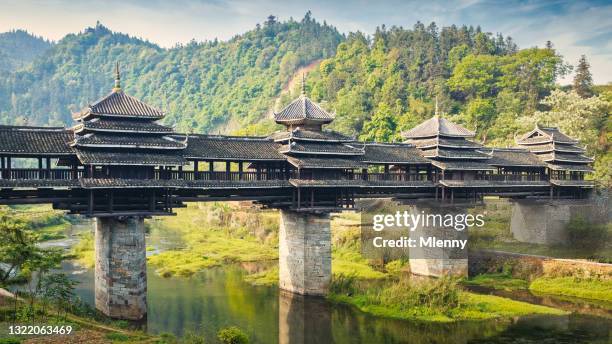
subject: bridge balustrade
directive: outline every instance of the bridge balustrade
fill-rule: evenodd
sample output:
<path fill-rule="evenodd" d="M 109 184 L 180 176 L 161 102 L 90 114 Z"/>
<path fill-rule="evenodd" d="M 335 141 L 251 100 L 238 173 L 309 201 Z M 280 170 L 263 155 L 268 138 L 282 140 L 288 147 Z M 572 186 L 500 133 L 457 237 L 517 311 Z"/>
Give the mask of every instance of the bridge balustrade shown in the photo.
<path fill-rule="evenodd" d="M 544 175 L 534 174 L 529 175 L 527 174 L 486 174 L 484 175 L 480 175 L 476 176 L 475 180 L 499 181 L 503 182 L 510 181 L 545 181 L 546 179 Z"/>
<path fill-rule="evenodd" d="M 73 170 L 69 169 L 51 169 L 47 170 L 20 168 L 12 168 L 12 169 L 3 171 L 3 176 L 6 176 L 5 179 L 13 179 L 36 180 L 44 179 L 57 180 L 68 180 L 73 179 Z M 81 177 L 83 172 L 82 170 L 77 170 L 77 178 Z"/>

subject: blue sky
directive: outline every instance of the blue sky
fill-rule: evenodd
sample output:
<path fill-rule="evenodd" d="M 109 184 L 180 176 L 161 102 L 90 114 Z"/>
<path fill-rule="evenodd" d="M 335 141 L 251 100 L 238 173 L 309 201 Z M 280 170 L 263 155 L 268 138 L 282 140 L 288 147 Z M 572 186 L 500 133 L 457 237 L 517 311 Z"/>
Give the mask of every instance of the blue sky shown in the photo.
<path fill-rule="evenodd" d="M 57 41 L 67 33 L 82 31 L 85 27 L 94 25 L 97 20 L 114 30 L 145 38 L 166 47 L 191 40 L 224 39 L 253 28 L 256 23 L 264 21 L 267 15 L 274 14 L 282 20 L 290 17 L 301 18 L 307 10 L 311 10 L 315 18 L 321 21 L 325 20 L 343 32 L 360 30 L 370 34 L 380 24 L 410 27 L 419 20 L 427 24 L 433 20 L 440 26 L 455 24 L 481 25 L 483 30 L 512 36 L 520 47 L 543 46 L 546 40 L 551 40 L 557 49 L 570 63 L 575 64 L 581 54 L 586 54 L 591 64 L 595 83 L 612 83 L 612 1 L 521 1 L 517 0 L 499 1 L 474 0 L 442 1 L 429 0 L 419 1 L 379 0 L 375 1 L 269 0 L 191 0 L 178 1 L 157 0 L 0 0 L 0 32 L 20 28 Z M 569 75 L 562 83 L 572 79 Z"/>

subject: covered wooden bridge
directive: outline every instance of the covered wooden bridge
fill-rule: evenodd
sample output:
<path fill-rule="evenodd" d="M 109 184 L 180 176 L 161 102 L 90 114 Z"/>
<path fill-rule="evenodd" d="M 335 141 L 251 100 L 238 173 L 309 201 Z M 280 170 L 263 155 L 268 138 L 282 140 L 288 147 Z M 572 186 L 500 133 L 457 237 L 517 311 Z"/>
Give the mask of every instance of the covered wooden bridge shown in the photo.
<path fill-rule="evenodd" d="M 518 141 L 519 148 L 489 148 L 472 141 L 474 133 L 437 115 L 405 133 L 406 143 L 383 143 L 363 142 L 322 128 L 335 117 L 303 94 L 275 115 L 276 122 L 285 126 L 284 130 L 262 137 L 245 137 L 181 134 L 158 122 L 165 116 L 162 112 L 124 93 L 118 71 L 113 91 L 74 116 L 76 124 L 70 128 L 0 126 L 0 204 L 50 203 L 55 208 L 96 218 L 95 239 L 96 248 L 95 293 L 96 307 L 111 318 L 140 319 L 146 315 L 146 261 L 144 217 L 170 214 L 187 201 L 251 200 L 281 210 L 279 237 L 279 288 L 300 294 L 325 295 L 331 279 L 331 241 L 329 212 L 355 208 L 355 199 L 388 197 L 435 200 L 442 202 L 475 201 L 487 195 L 521 198 L 583 198 L 594 185 L 584 178 L 591 171 L 589 159 L 575 141 L 554 128 L 537 127 Z"/>

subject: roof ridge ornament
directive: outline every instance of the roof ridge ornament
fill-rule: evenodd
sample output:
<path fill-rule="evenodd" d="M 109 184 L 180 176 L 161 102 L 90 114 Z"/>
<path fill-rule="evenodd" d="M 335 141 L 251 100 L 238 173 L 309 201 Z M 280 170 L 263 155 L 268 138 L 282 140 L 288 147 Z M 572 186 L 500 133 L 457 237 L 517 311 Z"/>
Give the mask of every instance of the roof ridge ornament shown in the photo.
<path fill-rule="evenodd" d="M 113 92 L 119 92 L 121 91 L 120 74 L 120 66 L 118 61 L 116 62 L 115 75 L 115 82 L 113 90 Z"/>

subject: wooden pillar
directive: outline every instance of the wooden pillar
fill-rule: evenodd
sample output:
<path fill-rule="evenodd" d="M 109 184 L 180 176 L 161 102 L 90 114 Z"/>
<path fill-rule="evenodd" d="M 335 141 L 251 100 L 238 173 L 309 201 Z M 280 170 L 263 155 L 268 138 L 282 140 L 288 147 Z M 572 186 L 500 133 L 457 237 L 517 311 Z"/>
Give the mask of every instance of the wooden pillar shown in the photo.
<path fill-rule="evenodd" d="M 368 180 L 368 170 L 367 168 L 363 168 L 362 171 L 362 179 L 364 180 Z"/>
<path fill-rule="evenodd" d="M 51 161 L 50 157 L 47 157 L 46 160 L 46 178 L 52 179 L 51 178 Z"/>
<path fill-rule="evenodd" d="M 108 213 L 113 212 L 114 198 L 114 194 L 113 190 L 110 190 L 108 193 Z"/>
<path fill-rule="evenodd" d="M 315 189 L 311 188 L 311 208 L 315 207 L 314 206 L 314 190 Z"/>
<path fill-rule="evenodd" d="M 149 210 L 150 212 L 154 212 L 155 210 L 155 190 L 151 190 L 150 192 L 149 199 Z"/>
<path fill-rule="evenodd" d="M 88 211 L 91 216 L 93 214 L 94 206 L 94 192 L 93 190 L 89 190 L 88 210 Z"/>
<path fill-rule="evenodd" d="M 239 180 L 243 180 L 243 162 L 241 161 L 239 161 L 238 164 Z"/>
<path fill-rule="evenodd" d="M 11 157 L 7 157 L 6 160 L 6 170 L 8 179 L 12 179 L 11 175 L 11 171 L 12 167 Z"/>
<path fill-rule="evenodd" d="M 43 162 L 42 157 L 39 157 L 38 160 L 38 179 L 44 179 L 43 172 Z"/>
<path fill-rule="evenodd" d="M 226 180 L 230 180 L 231 172 L 231 163 L 230 161 L 226 161 Z"/>
<path fill-rule="evenodd" d="M 0 156 L 0 179 L 5 179 L 5 158 L 2 156 Z"/>
<path fill-rule="evenodd" d="M 297 189 L 297 209 L 301 208 L 300 207 L 301 199 L 301 189 L 299 186 Z"/>

